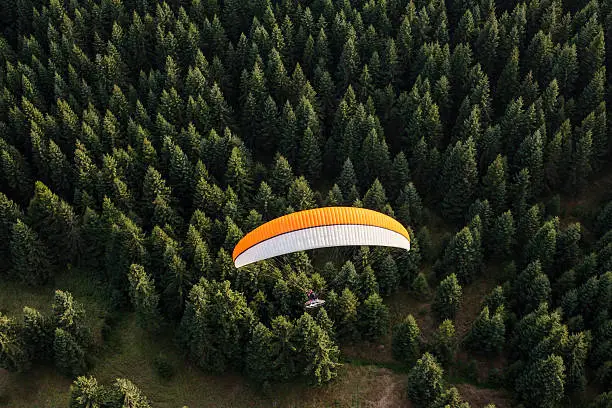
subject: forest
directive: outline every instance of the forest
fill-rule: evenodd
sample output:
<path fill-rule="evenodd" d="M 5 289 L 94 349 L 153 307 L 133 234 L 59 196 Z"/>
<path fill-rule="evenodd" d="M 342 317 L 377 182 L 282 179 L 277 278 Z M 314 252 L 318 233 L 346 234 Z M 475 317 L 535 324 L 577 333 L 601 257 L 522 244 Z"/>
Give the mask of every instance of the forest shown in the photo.
<path fill-rule="evenodd" d="M 122 408 L 232 406 L 474 408 L 612 407 L 612 139 L 607 112 L 612 83 L 605 44 L 612 43 L 612 1 L 603 0 L 0 0 L 0 407 Z M 236 269 L 231 251 L 245 234 L 278 216 L 331 205 L 373 209 L 397 219 L 410 232 L 411 251 L 375 246 L 301 251 Z M 306 289 L 321 293 L 325 306 L 305 311 Z M 200 387 L 209 393 L 197 399 L 189 394 Z"/>

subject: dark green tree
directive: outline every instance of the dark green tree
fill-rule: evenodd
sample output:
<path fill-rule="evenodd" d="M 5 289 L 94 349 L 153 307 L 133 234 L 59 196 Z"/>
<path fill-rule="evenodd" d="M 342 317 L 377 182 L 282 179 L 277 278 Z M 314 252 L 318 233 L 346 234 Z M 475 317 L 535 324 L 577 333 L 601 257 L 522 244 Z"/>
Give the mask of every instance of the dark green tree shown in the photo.
<path fill-rule="evenodd" d="M 0 367 L 10 372 L 18 372 L 25 371 L 30 368 L 30 357 L 25 346 L 19 325 L 12 319 L 0 312 Z"/>
<path fill-rule="evenodd" d="M 447 319 L 454 319 L 460 304 L 462 295 L 462 289 L 457 279 L 457 277 L 454 273 L 449 275 L 441 281 L 437 289 L 434 301 L 432 305 L 432 310 L 436 313 L 437 317 L 440 321 Z"/>
<path fill-rule="evenodd" d="M 379 338 L 387 333 L 389 326 L 389 311 L 387 306 L 383 302 L 381 297 L 377 293 L 373 293 L 366 299 L 364 301 L 359 312 L 359 317 L 361 329 L 360 331 L 363 337 L 367 339 L 375 339 Z"/>
<path fill-rule="evenodd" d="M 197 364 L 203 369 L 221 373 L 227 366 L 239 366 L 243 360 L 246 347 L 251 337 L 250 332 L 254 324 L 255 318 L 252 311 L 248 308 L 246 300 L 243 295 L 232 290 L 229 281 L 220 282 L 210 281 L 203 278 L 190 291 L 186 309 L 181 322 L 181 337 L 184 346 Z"/>
<path fill-rule="evenodd" d="M 55 329 L 55 335 L 53 345 L 55 365 L 61 373 L 71 377 L 83 374 L 86 369 L 85 352 L 71 333 L 59 327 Z"/>
<path fill-rule="evenodd" d="M 18 281 L 23 282 L 29 285 L 41 285 L 46 283 L 51 275 L 51 266 L 47 248 L 40 241 L 37 234 L 27 225 L 19 219 L 13 225 L 9 244 L 11 260 L 11 276 Z"/>
<path fill-rule="evenodd" d="M 425 408 L 430 406 L 435 400 L 439 398 L 443 391 L 443 370 L 438 364 L 435 357 L 429 353 L 425 353 L 416 363 L 409 373 L 408 388 L 408 397 L 413 404 L 419 408 Z"/>
<path fill-rule="evenodd" d="M 453 219 L 459 219 L 471 204 L 477 183 L 478 173 L 475 158 L 475 150 L 473 141 L 469 140 L 465 142 L 458 141 L 450 150 L 444 164 L 442 179 L 443 183 L 442 188 L 445 194 L 441 204 L 443 212 L 445 215 Z"/>
<path fill-rule="evenodd" d="M 393 329 L 392 350 L 394 358 L 410 366 L 415 363 L 419 357 L 422 343 L 420 330 L 416 321 L 410 313 L 402 322 L 397 324 Z"/>
<path fill-rule="evenodd" d="M 489 309 L 486 305 L 473 323 L 472 327 L 465 340 L 469 348 L 475 352 L 489 353 L 500 352 L 505 342 L 505 333 L 504 314 L 503 307 L 497 309 L 492 316 L 490 314 Z"/>
<path fill-rule="evenodd" d="M 132 264 L 128 274 L 128 278 L 130 285 L 130 298 L 133 306 L 136 312 L 139 323 L 143 328 L 154 330 L 158 328 L 161 320 L 158 308 L 159 296 L 155 291 L 155 287 L 153 279 L 145 271 L 144 267 L 136 264 Z"/>

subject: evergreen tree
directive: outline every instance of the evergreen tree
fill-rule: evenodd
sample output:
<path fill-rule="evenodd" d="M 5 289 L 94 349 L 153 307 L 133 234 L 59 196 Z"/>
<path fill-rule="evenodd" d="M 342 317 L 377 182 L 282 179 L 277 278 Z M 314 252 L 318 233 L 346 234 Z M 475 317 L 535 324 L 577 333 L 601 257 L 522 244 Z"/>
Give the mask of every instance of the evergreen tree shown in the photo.
<path fill-rule="evenodd" d="M 454 357 L 457 349 L 457 343 L 455 327 L 452 321 L 446 318 L 438 327 L 436 333 L 435 331 L 432 347 L 432 351 L 441 365 L 446 366 L 450 365 L 454 361 Z"/>
<path fill-rule="evenodd" d="M 436 314 L 440 321 L 447 319 L 454 319 L 461 301 L 462 289 L 455 274 L 450 274 L 440 282 L 440 284 L 437 289 L 432 309 Z"/>
<path fill-rule="evenodd" d="M 542 273 L 540 260 L 536 260 L 528 265 L 525 269 L 517 278 L 514 284 L 513 291 L 514 294 L 513 299 L 515 300 L 517 308 L 521 314 L 526 314 L 534 310 L 543 302 L 548 301 L 551 293 L 550 283 L 548 277 Z"/>
<path fill-rule="evenodd" d="M 381 297 L 377 293 L 373 293 L 361 304 L 360 317 L 361 333 L 364 338 L 369 339 L 375 339 L 385 335 L 387 333 L 389 324 L 389 311 L 387 306 L 383 302 Z"/>
<path fill-rule="evenodd" d="M 378 211 L 382 211 L 387 201 L 386 193 L 384 188 L 378 179 L 375 179 L 370 188 L 366 193 L 363 200 L 364 206 L 367 208 Z"/>
<path fill-rule="evenodd" d="M 15 320 L 8 317 L 0 312 L 0 367 L 10 372 L 19 372 L 24 371 L 30 368 L 30 356 L 28 356 L 27 351 L 20 333 L 20 329 Z"/>
<path fill-rule="evenodd" d="M 475 159 L 475 151 L 473 141 L 469 140 L 464 143 L 459 141 L 450 149 L 444 165 L 442 179 L 444 184 L 442 188 L 446 192 L 441 204 L 444 214 L 453 219 L 459 219 L 472 202 L 478 175 Z"/>
<path fill-rule="evenodd" d="M 55 329 L 55 335 L 53 345 L 55 364 L 59 371 L 64 374 L 72 377 L 83 374 L 86 369 L 85 356 L 85 352 L 75 339 L 72 334 L 59 327 Z"/>
<path fill-rule="evenodd" d="M 295 210 L 299 211 L 304 210 L 311 209 L 315 207 L 315 200 L 314 195 L 309 185 L 309 184 L 303 176 L 300 176 L 293 181 L 290 186 L 287 194 L 287 198 L 289 203 Z"/>
<path fill-rule="evenodd" d="M 27 225 L 18 218 L 12 228 L 10 242 L 10 251 L 12 267 L 11 274 L 13 278 L 30 285 L 41 285 L 46 283 L 51 275 L 49 255 L 46 248 L 40 241 L 37 234 Z"/>
<path fill-rule="evenodd" d="M 506 207 L 506 179 L 507 165 L 505 157 L 498 155 L 494 161 L 489 166 L 487 172 L 483 178 L 484 192 L 486 198 L 491 204 L 494 213 L 497 214 L 501 213 Z"/>
<path fill-rule="evenodd" d="M 274 340 L 272 332 L 260 322 L 259 322 L 253 331 L 253 335 L 247 347 L 246 371 L 248 376 L 260 383 L 264 384 L 274 376 L 274 372 L 271 370 L 274 356 L 273 350 L 274 344 Z"/>
<path fill-rule="evenodd" d="M 274 168 L 272 168 L 270 180 L 270 185 L 274 191 L 278 194 L 283 196 L 287 194 L 292 183 L 294 179 L 293 171 L 289 163 L 286 158 L 281 155 L 278 155 L 275 160 Z"/>
<path fill-rule="evenodd" d="M 497 217 L 494 222 L 491 234 L 491 238 L 489 246 L 492 256 L 503 259 L 508 258 L 511 256 L 514 247 L 516 236 L 516 229 L 512 212 L 508 210 Z"/>
<path fill-rule="evenodd" d="M 151 277 L 145 271 L 141 265 L 131 264 L 128 278 L 130 285 L 130 298 L 133 306 L 136 311 L 139 322 L 144 328 L 151 329 L 155 329 L 159 327 L 160 319 L 158 308 L 159 296 L 155 291 L 154 283 Z"/>
<path fill-rule="evenodd" d="M 321 154 L 318 142 L 310 127 L 307 127 L 302 140 L 300 144 L 299 165 L 300 172 L 306 176 L 308 180 L 315 181 L 319 179 L 322 166 L 321 159 Z"/>
<path fill-rule="evenodd" d="M 530 401 L 542 407 L 554 407 L 562 399 L 564 391 L 564 382 L 566 378 L 565 367 L 562 357 L 553 354 L 546 358 L 537 360 L 527 366 L 520 376 L 516 381 L 516 389 L 521 399 Z"/>
<path fill-rule="evenodd" d="M 244 352 L 250 338 L 250 333 L 255 319 L 252 312 L 248 307 L 244 296 L 232 290 L 228 281 L 221 282 L 211 281 L 202 278 L 190 291 L 187 306 L 181 322 L 181 335 L 184 346 L 192 357 L 201 368 L 216 372 L 221 372 L 228 366 L 239 366 L 244 356 Z"/>
<path fill-rule="evenodd" d="M 28 224 L 35 230 L 48 246 L 53 255 L 53 259 L 59 262 L 66 262 L 71 261 L 77 248 L 79 237 L 77 218 L 71 206 L 66 202 L 62 200 L 41 182 L 36 182 L 34 196 L 30 202 L 27 211 Z"/>
<path fill-rule="evenodd" d="M 443 385 L 442 380 L 443 374 L 443 370 L 437 363 L 436 359 L 429 353 L 424 353 L 422 357 L 417 361 L 415 366 L 409 371 L 408 390 L 408 396 L 411 402 L 417 407 L 429 407 L 435 400 L 439 398 L 443 391 Z"/>
<path fill-rule="evenodd" d="M 486 305 L 472 325 L 472 327 L 466 338 L 466 342 L 471 351 L 488 353 L 495 352 L 500 352 L 505 342 L 505 329 L 503 311 L 503 307 L 496 310 L 494 314 L 490 317 L 489 309 Z"/>
<path fill-rule="evenodd" d="M 421 341 L 421 333 L 417 323 L 413 316 L 410 313 L 402 322 L 397 324 L 393 329 L 392 351 L 394 358 L 410 366 L 410 365 L 414 364 L 420 355 Z"/>

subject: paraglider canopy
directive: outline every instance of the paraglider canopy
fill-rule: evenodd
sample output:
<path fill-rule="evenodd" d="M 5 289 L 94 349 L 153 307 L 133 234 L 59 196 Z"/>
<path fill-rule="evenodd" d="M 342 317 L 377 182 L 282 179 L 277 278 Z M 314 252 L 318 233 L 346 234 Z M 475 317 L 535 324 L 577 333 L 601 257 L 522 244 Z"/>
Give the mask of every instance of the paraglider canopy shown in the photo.
<path fill-rule="evenodd" d="M 379 212 L 363 208 L 347 207 L 327 207 L 316 209 L 300 211 L 279 217 L 264 224 L 250 232 L 239 241 L 233 252 L 233 259 L 236 269 L 262 260 L 290 253 L 318 248 L 348 246 L 386 246 L 410 250 L 410 237 L 407 231 L 399 222 L 388 216 Z"/>

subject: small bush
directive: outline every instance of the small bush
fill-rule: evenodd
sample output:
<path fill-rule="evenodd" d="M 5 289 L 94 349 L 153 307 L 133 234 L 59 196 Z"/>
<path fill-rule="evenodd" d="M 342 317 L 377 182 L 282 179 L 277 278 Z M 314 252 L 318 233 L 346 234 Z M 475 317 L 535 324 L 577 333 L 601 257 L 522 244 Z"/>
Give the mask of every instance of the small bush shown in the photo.
<path fill-rule="evenodd" d="M 168 358 L 163 353 L 159 353 L 155 358 L 153 363 L 157 373 L 161 379 L 167 380 L 173 377 L 175 373 L 174 366 L 170 362 Z"/>

